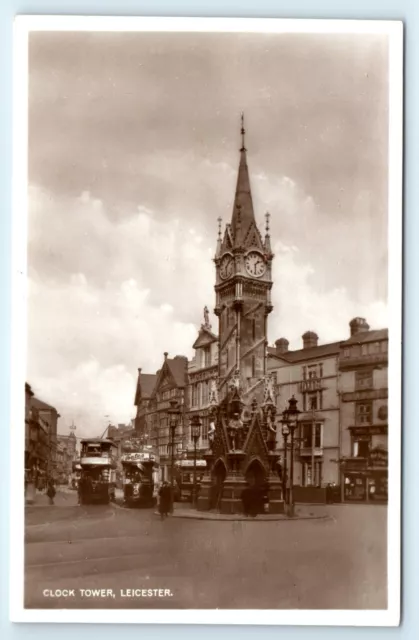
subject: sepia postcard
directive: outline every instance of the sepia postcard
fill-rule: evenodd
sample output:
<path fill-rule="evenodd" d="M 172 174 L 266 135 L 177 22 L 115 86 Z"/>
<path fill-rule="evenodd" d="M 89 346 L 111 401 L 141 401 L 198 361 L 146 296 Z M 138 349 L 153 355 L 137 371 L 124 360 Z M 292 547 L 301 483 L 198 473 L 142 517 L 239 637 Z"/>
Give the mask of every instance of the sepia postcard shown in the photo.
<path fill-rule="evenodd" d="M 14 116 L 13 311 L 11 498 L 11 617 L 13 621 L 398 626 L 400 613 L 403 24 L 399 22 L 369 21 L 18 16 L 15 23 Z"/>

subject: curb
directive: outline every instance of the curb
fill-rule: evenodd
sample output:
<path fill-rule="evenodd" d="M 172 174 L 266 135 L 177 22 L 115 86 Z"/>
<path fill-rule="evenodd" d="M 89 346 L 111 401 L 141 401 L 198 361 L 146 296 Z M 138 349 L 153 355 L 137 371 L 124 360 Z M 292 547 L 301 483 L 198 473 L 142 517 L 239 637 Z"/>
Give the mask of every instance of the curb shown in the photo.
<path fill-rule="evenodd" d="M 211 521 L 216 521 L 235 522 L 239 521 L 254 522 L 288 522 L 300 520 L 334 520 L 331 516 L 327 515 L 315 516 L 296 516 L 291 518 L 282 516 L 268 518 L 254 517 L 256 518 L 241 516 L 233 517 L 226 515 L 222 515 L 215 517 L 202 516 L 194 514 L 185 514 L 173 513 L 171 517 L 182 519 L 187 519 Z M 154 515 L 159 515 L 156 511 Z"/>

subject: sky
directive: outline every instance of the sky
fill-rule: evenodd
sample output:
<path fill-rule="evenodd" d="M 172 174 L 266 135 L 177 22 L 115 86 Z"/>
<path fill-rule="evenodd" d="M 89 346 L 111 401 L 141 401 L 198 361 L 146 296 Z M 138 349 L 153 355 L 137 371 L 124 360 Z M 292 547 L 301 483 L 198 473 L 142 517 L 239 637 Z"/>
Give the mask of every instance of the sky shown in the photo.
<path fill-rule="evenodd" d="M 74 419 L 78 436 L 99 435 L 108 422 L 126 422 L 135 416 L 134 398 L 138 367 L 151 374 L 161 367 L 164 353 L 192 356 L 192 346 L 203 319 L 203 306 L 214 307 L 214 255 L 219 215 L 226 224 L 231 218 L 239 158 L 241 110 L 245 115 L 247 156 L 256 218 L 263 233 L 264 213 L 271 213 L 271 238 L 275 256 L 273 270 L 273 311 L 269 317 L 269 343 L 286 336 L 292 348 L 301 348 L 304 331 L 315 330 L 321 344 L 349 337 L 349 321 L 356 316 L 365 317 L 373 329 L 387 326 L 387 208 L 388 110 L 387 41 L 385 35 L 81 33 L 41 33 L 30 34 L 29 75 L 28 380 L 38 397 L 55 406 L 61 415 L 59 430 L 65 433 Z M 217 331 L 216 317 L 212 315 L 213 330 Z"/>

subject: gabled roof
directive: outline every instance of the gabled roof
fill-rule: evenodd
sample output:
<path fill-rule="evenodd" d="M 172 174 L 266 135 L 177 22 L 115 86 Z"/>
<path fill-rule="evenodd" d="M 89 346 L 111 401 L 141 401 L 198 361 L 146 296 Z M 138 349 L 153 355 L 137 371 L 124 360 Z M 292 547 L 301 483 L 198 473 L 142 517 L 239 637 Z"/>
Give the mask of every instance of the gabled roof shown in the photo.
<path fill-rule="evenodd" d="M 139 369 L 134 405 L 138 406 L 141 400 L 145 400 L 151 397 L 154 387 L 157 381 L 158 375 L 156 374 L 143 374 Z"/>
<path fill-rule="evenodd" d="M 201 347 L 206 346 L 218 341 L 218 337 L 211 331 L 203 325 L 199 331 L 198 337 L 193 345 L 193 348 L 196 349 Z"/>
<path fill-rule="evenodd" d="M 158 371 L 156 383 L 154 387 L 151 395 L 154 396 L 161 386 L 162 382 L 167 378 L 169 378 L 171 384 L 179 388 L 185 387 L 187 383 L 187 379 L 188 359 L 183 356 L 177 356 L 172 359 L 168 358 L 166 354 L 162 368 Z"/>
<path fill-rule="evenodd" d="M 352 336 L 346 341 L 342 345 L 359 344 L 377 341 L 384 340 L 388 339 L 388 329 L 379 329 L 381 330 L 376 330 L 360 331 Z"/>
<path fill-rule="evenodd" d="M 188 361 L 186 357 L 181 356 L 177 356 L 172 359 L 167 359 L 167 363 L 171 372 L 175 382 L 178 387 L 185 387 L 187 379 L 187 375 Z"/>

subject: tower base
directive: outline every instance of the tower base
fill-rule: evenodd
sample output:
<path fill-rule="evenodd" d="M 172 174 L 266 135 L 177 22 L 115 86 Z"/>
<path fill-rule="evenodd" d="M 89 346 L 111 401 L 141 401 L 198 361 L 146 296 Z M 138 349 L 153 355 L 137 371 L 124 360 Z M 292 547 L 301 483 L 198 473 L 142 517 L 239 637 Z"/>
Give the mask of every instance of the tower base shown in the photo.
<path fill-rule="evenodd" d="M 208 511 L 213 510 L 225 515 L 230 514 L 243 514 L 242 492 L 248 486 L 244 477 L 228 476 L 222 486 L 212 485 L 210 481 L 203 479 L 200 494 L 197 503 L 197 511 Z M 259 513 L 277 514 L 281 514 L 285 512 L 284 503 L 282 496 L 281 483 L 274 481 L 269 483 L 268 501 L 264 506 L 264 510 Z"/>

